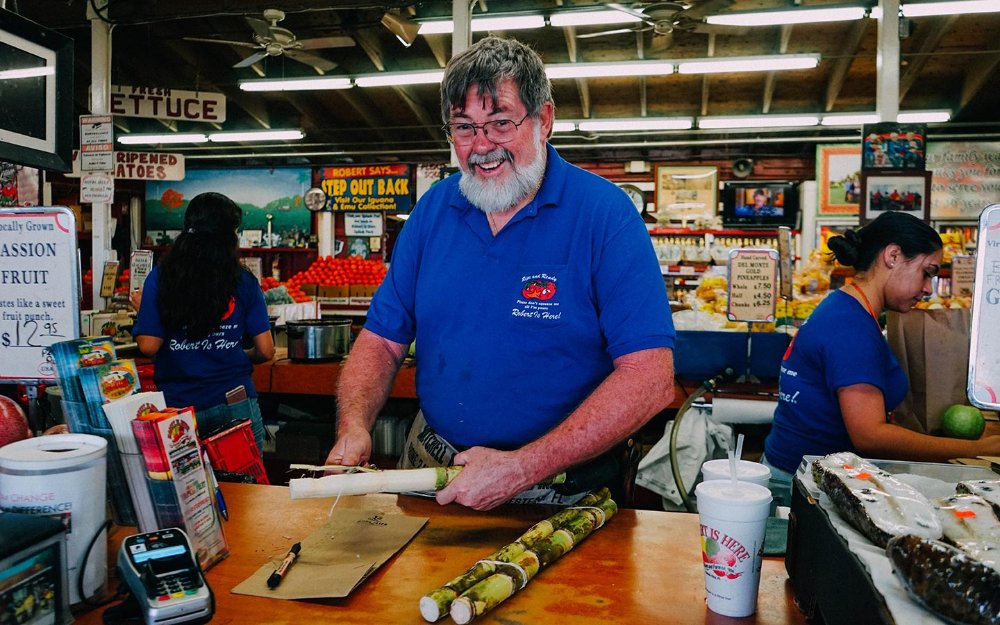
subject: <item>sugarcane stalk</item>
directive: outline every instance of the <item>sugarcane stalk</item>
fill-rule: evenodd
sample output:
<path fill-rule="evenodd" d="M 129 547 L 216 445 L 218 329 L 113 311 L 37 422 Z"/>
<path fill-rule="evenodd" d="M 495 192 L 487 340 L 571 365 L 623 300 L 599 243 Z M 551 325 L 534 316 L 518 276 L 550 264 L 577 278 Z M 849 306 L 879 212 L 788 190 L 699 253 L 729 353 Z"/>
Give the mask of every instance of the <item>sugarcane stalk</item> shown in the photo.
<path fill-rule="evenodd" d="M 441 490 L 453 481 L 462 470 L 463 466 L 450 466 L 413 469 L 371 471 L 330 475 L 318 478 L 300 478 L 289 480 L 290 499 L 334 497 L 345 495 L 361 495 L 375 493 L 402 493 L 416 491 L 434 491 Z M 560 473 L 544 484 L 561 484 L 567 479 L 565 473 Z"/>
<path fill-rule="evenodd" d="M 465 625 L 477 616 L 483 615 L 520 590 L 542 569 L 562 556 L 598 528 L 603 517 L 605 521 L 616 513 L 617 507 L 613 500 L 607 498 L 597 506 L 603 510 L 603 516 L 599 511 L 590 509 L 571 510 L 576 513 L 550 535 L 537 542 L 532 549 L 521 554 L 516 562 L 530 562 L 531 566 L 513 567 L 500 565 L 495 573 L 475 585 L 453 601 L 449 611 L 452 618 L 458 625 Z"/>
<path fill-rule="evenodd" d="M 374 493 L 399 493 L 425 490 L 441 490 L 461 472 L 461 466 L 392 470 L 357 473 L 330 475 L 318 478 L 302 478 L 289 480 L 289 486 L 291 499 L 334 497 L 344 495 L 360 495 Z"/>
<path fill-rule="evenodd" d="M 538 542 L 551 535 L 556 528 L 574 516 L 577 511 L 567 507 L 532 526 L 515 541 L 506 545 L 475 564 L 465 572 L 421 598 L 419 604 L 421 613 L 427 622 L 434 622 L 449 613 L 452 602 L 460 595 L 496 572 L 496 562 L 511 562 Z M 587 494 L 577 502 L 575 506 L 595 506 L 608 499 L 610 492 L 606 487 Z"/>

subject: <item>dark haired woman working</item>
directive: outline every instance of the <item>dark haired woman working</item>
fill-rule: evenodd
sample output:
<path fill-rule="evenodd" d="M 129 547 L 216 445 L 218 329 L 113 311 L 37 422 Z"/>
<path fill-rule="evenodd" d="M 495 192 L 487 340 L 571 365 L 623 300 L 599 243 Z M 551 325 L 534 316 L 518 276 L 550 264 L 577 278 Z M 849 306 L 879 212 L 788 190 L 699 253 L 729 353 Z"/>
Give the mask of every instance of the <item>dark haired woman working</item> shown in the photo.
<path fill-rule="evenodd" d="M 829 247 L 842 265 L 855 267 L 856 275 L 851 283 L 829 294 L 808 318 L 785 353 L 780 369 L 778 402 L 762 462 L 772 468 L 771 488 L 780 505 L 788 505 L 792 475 L 805 455 L 821 455 L 848 450 L 870 458 L 947 462 L 949 458 L 1000 454 L 1000 436 L 988 436 L 976 441 L 928 436 L 891 423 L 889 413 L 905 398 L 909 381 L 883 336 L 878 317 L 883 308 L 904 314 L 923 297 L 931 294 L 931 279 L 937 274 L 942 258 L 942 242 L 934 228 L 906 213 L 887 211 L 862 228 L 828 240 Z"/>
<path fill-rule="evenodd" d="M 191 405 L 195 409 L 200 435 L 205 435 L 238 420 L 250 419 L 258 450 L 263 450 L 264 430 L 251 376 L 253 364 L 270 360 L 275 353 L 263 292 L 252 275 L 239 262 L 237 230 L 241 222 L 242 211 L 229 197 L 216 193 L 202 193 L 191 200 L 185 212 L 184 229 L 162 260 L 147 277 L 142 291 L 134 292 L 132 300 L 139 313 L 133 331 L 142 354 L 155 358 L 154 380 L 169 406 L 180 407 Z M 232 404 L 227 403 L 227 392 L 245 388 L 245 399 Z M 243 350 L 244 335 L 253 336 L 254 348 Z"/>

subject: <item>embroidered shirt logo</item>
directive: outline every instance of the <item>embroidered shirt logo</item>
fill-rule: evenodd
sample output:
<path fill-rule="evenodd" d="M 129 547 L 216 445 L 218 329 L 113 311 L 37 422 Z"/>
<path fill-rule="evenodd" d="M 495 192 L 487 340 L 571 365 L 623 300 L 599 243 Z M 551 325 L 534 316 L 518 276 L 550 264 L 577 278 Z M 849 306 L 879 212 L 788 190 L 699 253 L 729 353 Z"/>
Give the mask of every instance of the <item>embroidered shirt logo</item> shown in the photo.
<path fill-rule="evenodd" d="M 554 282 L 550 280 L 538 279 L 533 279 L 524 283 L 522 289 L 522 296 L 526 299 L 530 299 L 549 300 L 556 294 L 556 286 Z"/>

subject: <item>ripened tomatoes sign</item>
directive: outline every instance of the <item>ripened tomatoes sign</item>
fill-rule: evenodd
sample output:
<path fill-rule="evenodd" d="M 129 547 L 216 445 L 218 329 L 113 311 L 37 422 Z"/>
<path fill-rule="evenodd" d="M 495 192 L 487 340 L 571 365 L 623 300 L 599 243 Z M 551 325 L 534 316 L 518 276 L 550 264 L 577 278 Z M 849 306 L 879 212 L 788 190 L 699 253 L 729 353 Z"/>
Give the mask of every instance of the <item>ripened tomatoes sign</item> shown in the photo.
<path fill-rule="evenodd" d="M 409 212 L 412 206 L 412 169 L 410 165 L 402 164 L 341 166 L 323 168 L 321 172 L 321 187 L 327 196 L 327 208 L 333 211 L 362 211 Z"/>

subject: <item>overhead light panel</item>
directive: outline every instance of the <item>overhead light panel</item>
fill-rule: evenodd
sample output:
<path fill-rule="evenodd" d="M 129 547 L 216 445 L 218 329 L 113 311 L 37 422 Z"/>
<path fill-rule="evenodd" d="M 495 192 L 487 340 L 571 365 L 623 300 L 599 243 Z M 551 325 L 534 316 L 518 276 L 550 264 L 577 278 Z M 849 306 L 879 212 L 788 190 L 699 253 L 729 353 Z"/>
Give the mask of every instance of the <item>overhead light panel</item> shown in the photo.
<path fill-rule="evenodd" d="M 304 137 L 304 133 L 298 129 L 284 129 L 282 130 L 233 131 L 212 133 L 208 135 L 208 139 L 213 142 L 243 142 L 266 141 L 287 141 L 300 140 Z"/>
<path fill-rule="evenodd" d="M 46 66 L 14 69 L 0 71 L 0 80 L 11 79 L 31 78 L 55 75 L 55 67 L 51 65 Z"/>
<path fill-rule="evenodd" d="M 722 116 L 702 117 L 698 119 L 698 127 L 704 129 L 768 128 L 779 127 L 796 127 L 815 126 L 819 124 L 819 115 L 753 115 L 751 116 Z"/>
<path fill-rule="evenodd" d="M 549 24 L 554 27 L 602 25 L 629 23 L 637 23 L 643 21 L 639 17 L 622 11 L 612 10 L 581 10 L 579 11 L 569 11 L 553 13 L 549 17 Z"/>
<path fill-rule="evenodd" d="M 857 112 L 855 113 L 844 113 L 824 114 L 821 119 L 821 126 L 858 126 L 866 124 L 880 123 L 881 119 L 880 115 L 876 113 Z"/>
<path fill-rule="evenodd" d="M 991 13 L 1000 12 L 1000 4 L 995 0 L 958 0 L 960 1 L 924 2 L 906 3 L 901 5 L 902 16 L 909 18 L 925 16 L 958 15 L 973 13 Z"/>
<path fill-rule="evenodd" d="M 540 15 L 513 15 L 498 17 L 482 17 L 472 18 L 470 27 L 472 32 L 498 31 L 543 28 L 545 24 L 545 18 Z M 420 23 L 419 35 L 435 34 L 450 34 L 454 32 L 454 20 L 429 20 Z"/>
<path fill-rule="evenodd" d="M 387 12 L 382 15 L 381 21 L 382 25 L 395 35 L 400 42 L 406 47 L 412 46 L 417 37 L 420 29 L 420 25 L 404 17 L 398 13 L 392 12 Z"/>
<path fill-rule="evenodd" d="M 633 62 L 611 63 L 574 63 L 545 65 L 545 72 L 550 79 L 638 76 L 652 76 L 673 74 L 675 66 L 673 62 L 653 61 L 637 61 Z"/>
<path fill-rule="evenodd" d="M 860 20 L 864 18 L 868 8 L 862 6 L 841 6 L 839 7 L 816 7 L 774 10 L 752 11 L 706 16 L 705 21 L 710 24 L 734 26 L 768 26 L 792 24 L 817 23 Z"/>
<path fill-rule="evenodd" d="M 258 92 L 275 91 L 321 90 L 342 89 L 348 89 L 353 86 L 350 78 L 318 76 L 298 79 L 268 79 L 240 81 L 239 86 L 241 90 Z"/>
<path fill-rule="evenodd" d="M 204 143 L 208 141 L 208 137 L 202 133 L 167 133 L 163 134 L 126 134 L 118 137 L 118 142 L 124 145 L 150 145 L 169 144 L 192 143 Z"/>
<path fill-rule="evenodd" d="M 435 70 L 433 71 L 397 72 L 389 72 L 355 77 L 354 81 L 357 86 L 362 87 L 396 86 L 439 83 L 443 80 L 444 70 Z"/>
<path fill-rule="evenodd" d="M 581 121 L 577 124 L 580 131 L 608 132 L 619 131 L 643 131 L 666 130 L 679 130 L 690 129 L 693 124 L 692 118 L 638 118 L 636 119 L 614 119 Z"/>
<path fill-rule="evenodd" d="M 948 110 L 927 110 L 923 111 L 918 111 L 898 112 L 896 120 L 899 123 L 941 123 L 948 122 L 951 118 L 951 112 Z"/>
<path fill-rule="evenodd" d="M 574 122 L 559 121 L 554 122 L 552 132 L 557 133 L 574 132 L 577 128 Z"/>
<path fill-rule="evenodd" d="M 793 54 L 791 55 L 776 55 L 745 57 L 715 58 L 702 59 L 687 61 L 678 61 L 678 73 L 684 74 L 726 73 L 739 72 L 773 71 L 803 69 L 811 69 L 817 66 L 820 58 L 820 54 Z"/>

